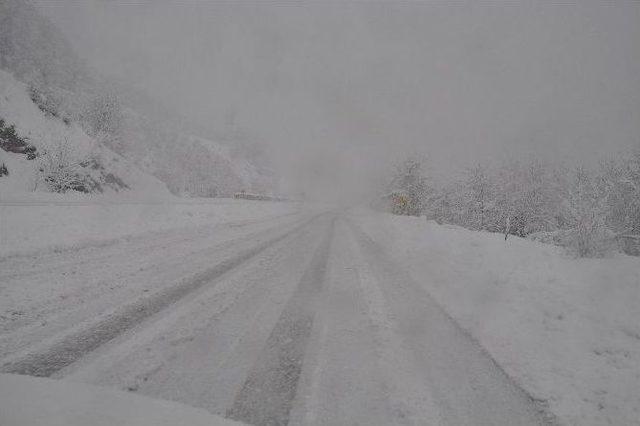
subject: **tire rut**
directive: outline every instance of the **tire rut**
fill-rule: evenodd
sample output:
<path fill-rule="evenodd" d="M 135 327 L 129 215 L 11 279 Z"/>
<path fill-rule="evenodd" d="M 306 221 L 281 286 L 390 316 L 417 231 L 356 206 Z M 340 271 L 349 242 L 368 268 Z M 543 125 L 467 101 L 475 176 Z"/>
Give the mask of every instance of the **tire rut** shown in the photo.
<path fill-rule="evenodd" d="M 153 315 L 165 309 L 190 293 L 202 287 L 223 274 L 233 269 L 273 245 L 302 229 L 319 216 L 315 216 L 274 237 L 219 262 L 211 268 L 197 274 L 191 279 L 133 302 L 118 309 L 114 312 L 94 322 L 59 339 L 42 350 L 37 350 L 5 361 L 0 368 L 0 372 L 29 375 L 41 377 L 48 377 L 60 370 L 70 365 L 87 354 Z"/>
<path fill-rule="evenodd" d="M 557 425 L 558 421 L 548 410 L 546 404 L 536 399 L 514 380 L 474 336 L 465 329 L 421 286 L 389 256 L 385 250 L 349 218 L 345 218 L 363 255 L 370 267 L 380 278 L 382 294 L 395 318 L 396 331 L 405 337 L 405 344 L 416 356 L 416 362 L 420 367 L 417 371 L 425 372 L 425 382 L 430 384 L 435 399 L 443 409 L 443 424 L 462 424 Z M 456 399 L 465 399 L 466 405 L 457 404 Z M 457 387 L 456 393 L 451 395 L 450 386 Z M 408 300 L 416 303 L 411 305 Z"/>
<path fill-rule="evenodd" d="M 294 293 L 286 304 L 253 367 L 235 399 L 232 407 L 227 410 L 226 417 L 254 425 L 288 425 L 289 416 L 296 393 L 302 369 L 304 357 L 314 320 L 317 302 L 323 290 L 329 254 L 335 226 L 335 217 L 331 222 L 327 233 L 315 253 L 308 268 L 301 279 Z"/>

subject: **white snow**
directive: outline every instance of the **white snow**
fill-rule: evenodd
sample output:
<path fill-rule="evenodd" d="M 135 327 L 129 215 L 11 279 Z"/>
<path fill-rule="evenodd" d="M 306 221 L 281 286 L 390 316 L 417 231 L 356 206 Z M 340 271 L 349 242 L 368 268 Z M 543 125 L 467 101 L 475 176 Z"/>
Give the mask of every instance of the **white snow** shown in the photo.
<path fill-rule="evenodd" d="M 621 255 L 600 259 L 575 259 L 556 247 L 514 237 L 505 242 L 502 235 L 483 232 L 475 232 L 452 226 L 441 226 L 421 218 L 372 213 L 363 210 L 355 213 L 357 223 L 418 281 L 422 283 L 439 304 L 480 342 L 515 381 L 534 397 L 548 402 L 550 410 L 564 423 L 574 425 L 625 425 L 640 424 L 640 258 Z"/>
<path fill-rule="evenodd" d="M 99 158 L 106 171 L 112 173 L 123 181 L 130 188 L 128 196 L 151 197 L 166 197 L 170 195 L 166 185 L 154 177 L 141 171 L 125 159 L 87 135 L 77 123 L 67 125 L 60 119 L 46 117 L 30 99 L 26 85 L 18 81 L 8 72 L 0 70 L 0 116 L 7 126 L 14 125 L 19 136 L 25 138 L 41 152 L 52 149 L 58 144 L 66 140 L 77 161 L 89 157 Z M 27 160 L 24 155 L 6 152 L 0 149 L 0 163 L 6 163 L 10 174 L 0 178 L 0 201 L 34 191 L 36 187 L 36 174 L 37 160 Z M 37 187 L 38 191 L 44 190 L 44 185 L 40 183 Z M 105 193 L 114 192 L 105 187 Z"/>
<path fill-rule="evenodd" d="M 24 376 L 2 374 L 0 378 L 0 424 L 8 426 L 128 426 L 200 426 L 232 426 L 241 424 L 209 413 L 204 410 L 187 406 L 176 402 L 154 399 L 118 390 L 70 382 Z"/>
<path fill-rule="evenodd" d="M 135 198 L 135 194 L 123 194 L 116 196 L 85 196 L 81 194 L 54 194 L 32 193 L 18 199 L 0 200 L 0 257 L 37 251 L 75 247 L 103 242 L 147 232 L 202 225 L 216 225 L 225 223 L 264 219 L 298 211 L 299 203 L 254 201 L 227 199 L 181 199 L 174 197 L 140 200 Z"/>
<path fill-rule="evenodd" d="M 121 156 L 113 152 L 89 136 L 76 124 L 66 125 L 60 119 L 46 117 L 29 98 L 27 87 L 5 71 L 0 70 L 0 117 L 9 125 L 15 125 L 18 135 L 25 138 L 41 152 L 66 138 L 77 156 L 91 155 L 99 158 L 105 170 L 122 179 L 131 189 L 116 192 L 105 187 L 104 194 L 84 194 L 72 191 L 62 194 L 44 192 L 43 183 L 35 190 L 37 160 L 27 160 L 24 155 L 0 151 L 0 164 L 5 162 L 10 175 L 0 177 L 0 256 L 50 249 L 58 249 L 116 239 L 129 235 L 172 228 L 206 224 L 214 225 L 232 221 L 254 220 L 284 214 L 296 209 L 295 204 L 285 203 L 253 202 L 224 199 L 182 199 L 172 196 L 164 183 L 140 170 Z M 216 153 L 229 164 L 241 168 L 235 171 L 246 180 L 247 187 L 256 176 L 249 163 L 232 160 L 227 149 L 218 145 Z"/>
<path fill-rule="evenodd" d="M 233 176 L 240 180 L 241 188 L 245 190 L 262 190 L 270 185 L 265 181 L 266 177 L 250 162 L 246 159 L 238 156 L 233 156 L 230 148 L 218 142 L 191 135 L 188 141 L 193 144 L 200 144 L 213 154 L 217 164 L 224 164 L 224 167 L 218 167 L 226 172 L 229 176 L 219 176 L 218 180 L 223 181 Z"/>

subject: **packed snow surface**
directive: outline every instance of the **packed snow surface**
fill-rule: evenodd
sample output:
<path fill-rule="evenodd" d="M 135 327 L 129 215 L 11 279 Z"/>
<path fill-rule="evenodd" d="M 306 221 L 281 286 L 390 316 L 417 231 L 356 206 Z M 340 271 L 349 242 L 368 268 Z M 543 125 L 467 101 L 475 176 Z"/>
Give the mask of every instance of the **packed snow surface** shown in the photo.
<path fill-rule="evenodd" d="M 19 372 L 124 389 L 157 398 L 178 401 L 247 423 L 272 419 L 293 424 L 537 424 L 595 425 L 638 425 L 640 401 L 639 310 L 640 259 L 622 255 L 598 259 L 575 259 L 560 248 L 524 239 L 439 225 L 421 218 L 395 216 L 363 210 L 328 212 L 325 206 L 240 200 L 128 201 L 70 200 L 21 200 L 3 205 L 3 217 L 20 218 L 3 228 L 3 242 L 9 235 L 18 248 L 0 259 L 0 364 L 3 372 Z M 36 243 L 23 243 L 20 235 L 33 238 Z"/>
<path fill-rule="evenodd" d="M 250 424 L 348 424 L 537 425 L 548 424 L 537 405 L 502 372 L 480 347 L 438 308 L 423 289 L 365 237 L 343 212 L 304 211 L 300 212 L 238 223 L 180 228 L 128 237 L 110 244 L 1 259 L 0 338 L 0 372 L 33 375 L 114 387 L 150 396 L 180 402 Z"/>

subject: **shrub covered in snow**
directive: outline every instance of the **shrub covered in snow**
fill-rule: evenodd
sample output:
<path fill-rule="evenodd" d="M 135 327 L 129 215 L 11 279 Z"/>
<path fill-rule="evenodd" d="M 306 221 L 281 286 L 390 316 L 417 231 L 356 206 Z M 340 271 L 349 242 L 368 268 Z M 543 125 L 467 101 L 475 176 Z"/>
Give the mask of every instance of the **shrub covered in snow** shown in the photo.
<path fill-rule="evenodd" d="M 82 174 L 81 161 L 75 157 L 68 139 L 64 139 L 46 151 L 40 156 L 39 165 L 39 179 L 46 184 L 52 192 L 63 193 L 73 189 L 82 192 L 88 192 Z"/>
<path fill-rule="evenodd" d="M 26 139 L 20 137 L 17 133 L 14 124 L 6 125 L 4 120 L 0 118 L 0 148 L 6 151 L 21 154 L 25 154 L 29 160 L 35 159 L 36 155 L 36 148 L 32 145 L 28 143 Z"/>

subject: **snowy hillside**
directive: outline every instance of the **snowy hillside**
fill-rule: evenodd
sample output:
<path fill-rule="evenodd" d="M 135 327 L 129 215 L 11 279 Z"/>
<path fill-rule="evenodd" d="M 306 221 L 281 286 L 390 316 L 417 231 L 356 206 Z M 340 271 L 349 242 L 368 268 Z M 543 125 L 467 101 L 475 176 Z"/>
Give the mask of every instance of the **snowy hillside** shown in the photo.
<path fill-rule="evenodd" d="M 93 70 L 79 57 L 63 34 L 28 1 L 6 0 L 0 3 L 0 70 L 6 71 L 2 78 L 2 90 L 13 94 L 2 102 L 7 125 L 15 124 L 19 136 L 36 138 L 33 143 L 43 149 L 69 139 L 70 148 L 79 150 L 78 155 L 90 154 L 90 173 L 99 185 L 112 188 L 156 191 L 157 181 L 144 176 L 149 173 L 163 182 L 172 193 L 190 196 L 228 196 L 238 191 L 269 192 L 273 191 L 273 177 L 249 161 L 240 141 L 226 141 L 228 146 L 207 140 L 213 138 L 178 114 L 137 89 L 106 78 Z M 3 185 L 20 191 L 33 190 L 34 184 L 30 166 L 11 157 L 4 162 L 12 164 L 14 171 Z M 38 128 L 25 127 L 35 112 L 34 105 L 26 106 L 32 99 L 41 111 L 37 119 L 40 123 Z M 42 125 L 45 116 L 58 124 Z M 97 168 L 104 167 L 104 176 L 100 180 Z M 8 103 L 19 102 L 18 112 Z M 14 89 L 17 80 L 25 84 Z M 135 172 L 132 165 L 145 173 Z M 97 155 L 99 166 L 92 160 Z M 14 80 L 7 76 L 6 72 L 12 73 Z M 129 164 L 122 165 L 123 157 Z M 43 132 L 51 136 L 42 137 Z"/>
<path fill-rule="evenodd" d="M 0 70 L 0 118 L 5 123 L 4 127 L 14 126 L 16 135 L 35 149 L 37 157 L 31 159 L 25 154 L 0 150 L 0 163 L 5 164 L 8 173 L 0 178 L 0 189 L 3 197 L 31 191 L 52 192 L 46 172 L 40 171 L 47 166 L 48 158 L 64 150 L 69 165 L 74 167 L 74 172 L 81 176 L 87 184 L 82 192 L 111 193 L 126 190 L 149 197 L 170 195 L 166 186 L 157 179 L 140 171 L 125 159 L 88 136 L 78 124 L 71 122 L 67 124 L 57 117 L 47 117 L 30 98 L 27 86 L 14 78 L 7 72 Z"/>
<path fill-rule="evenodd" d="M 126 99 L 122 99 L 120 109 L 121 118 L 116 132 L 106 135 L 100 135 L 107 146 L 127 157 L 145 172 L 156 176 L 166 184 L 171 192 L 178 195 L 206 197 L 227 196 L 242 190 L 264 193 L 273 191 L 274 184 L 271 176 L 258 168 L 244 156 L 242 152 L 238 153 L 228 145 L 194 134 L 197 130 L 190 127 L 178 117 L 160 109 L 151 107 L 149 103 L 143 105 L 137 102 L 135 107 L 126 106 Z"/>
<path fill-rule="evenodd" d="M 217 142 L 195 136 L 190 136 L 190 142 L 194 145 L 202 145 L 213 157 L 214 169 L 216 177 L 216 181 L 230 180 L 227 191 L 229 193 L 241 190 L 246 190 L 256 192 L 268 192 L 271 187 L 271 183 L 268 176 L 262 175 L 256 166 L 244 158 L 233 155 L 230 148 Z"/>

